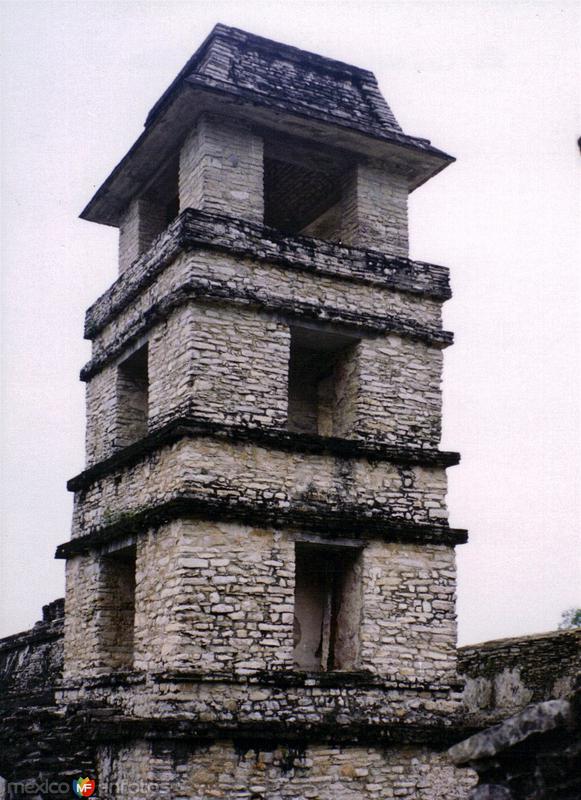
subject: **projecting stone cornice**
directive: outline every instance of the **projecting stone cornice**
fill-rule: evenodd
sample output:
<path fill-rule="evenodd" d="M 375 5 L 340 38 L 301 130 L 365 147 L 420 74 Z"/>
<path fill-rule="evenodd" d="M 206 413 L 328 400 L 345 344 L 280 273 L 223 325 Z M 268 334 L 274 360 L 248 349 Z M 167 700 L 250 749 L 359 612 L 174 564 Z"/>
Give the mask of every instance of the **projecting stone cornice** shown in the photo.
<path fill-rule="evenodd" d="M 281 429 L 254 428 L 195 419 L 175 421 L 129 448 L 88 469 L 68 484 L 75 493 L 73 520 L 73 539 L 95 534 L 117 535 L 162 525 L 164 520 L 187 516 L 261 526 L 306 529 L 338 537 L 379 535 L 393 541 L 442 542 L 453 545 L 465 540 L 465 532 L 450 531 L 446 523 L 444 467 L 458 462 L 458 454 L 429 450 L 390 447 L 376 442 L 328 438 L 289 432 Z"/>
<path fill-rule="evenodd" d="M 158 739 L 172 741 L 175 749 L 181 740 L 189 741 L 196 740 L 206 744 L 215 740 L 232 740 L 237 750 L 242 753 L 254 749 L 258 751 L 270 751 L 281 745 L 289 748 L 288 767 L 292 768 L 295 759 L 299 759 L 309 745 L 324 743 L 347 745 L 392 746 L 398 744 L 426 744 L 443 749 L 457 742 L 467 732 L 450 724 L 450 720 L 442 714 L 438 720 L 422 724 L 405 722 L 378 723 L 365 719 L 358 723 L 353 721 L 341 723 L 332 718 L 319 722 L 254 721 L 236 722 L 203 722 L 193 719 L 133 718 L 113 713 L 109 715 L 100 710 L 93 718 L 89 709 L 84 714 L 84 730 L 91 741 L 120 742 L 144 738 L 154 742 Z"/>
<path fill-rule="evenodd" d="M 102 547 L 122 538 L 141 534 L 180 518 L 195 518 L 213 521 L 236 522 L 241 524 L 276 527 L 285 529 L 314 531 L 323 538 L 340 539 L 348 536 L 350 540 L 359 538 L 363 545 L 367 540 L 378 539 L 388 542 L 399 542 L 455 546 L 468 542 L 467 530 L 450 528 L 447 524 L 426 524 L 410 522 L 391 517 L 387 514 L 370 511 L 366 513 L 360 508 L 344 504 L 338 509 L 328 505 L 304 502 L 295 504 L 283 509 L 273 503 L 250 503 L 237 500 L 181 496 L 165 503 L 156 504 L 133 513 L 121 514 L 112 522 L 92 530 L 58 546 L 55 555 L 56 559 L 64 559 Z"/>
<path fill-rule="evenodd" d="M 261 310 L 292 321 L 320 322 L 340 329 L 369 334 L 395 334 L 441 348 L 451 345 L 453 341 L 453 334 L 447 331 L 437 330 L 421 324 L 414 320 L 392 315 L 379 315 L 351 313 L 341 309 L 311 303 L 285 301 L 266 293 L 249 290 L 238 291 L 226 285 L 209 285 L 207 281 L 193 280 L 186 282 L 177 290 L 167 295 L 159 302 L 152 304 L 143 316 L 139 317 L 128 331 L 83 367 L 80 374 L 81 380 L 87 381 L 119 356 L 128 345 L 144 336 L 152 327 L 167 317 L 176 309 L 193 301 L 204 304 L 231 305 L 246 307 L 257 307 Z"/>
<path fill-rule="evenodd" d="M 123 467 L 131 466 L 158 449 L 184 438 L 211 437 L 224 440 L 255 443 L 261 447 L 306 454 L 329 455 L 347 459 L 364 458 L 374 461 L 388 461 L 402 466 L 411 465 L 446 468 L 460 464 L 460 454 L 456 452 L 408 447 L 396 447 L 371 439 L 350 439 L 295 432 L 273 428 L 228 424 L 197 417 L 188 417 L 174 420 L 135 443 L 90 467 L 67 482 L 68 491 L 81 491 L 99 479 Z"/>
<path fill-rule="evenodd" d="M 106 688 L 115 689 L 130 689 L 134 686 L 169 683 L 184 684 L 197 683 L 241 686 L 245 687 L 304 688 L 310 691 L 321 689 L 380 689 L 385 691 L 416 692 L 428 692 L 446 695 L 463 690 L 464 682 L 460 680 L 449 682 L 432 682 L 418 679 L 415 675 L 403 680 L 365 670 L 306 671 L 298 669 L 267 669 L 246 671 L 242 673 L 230 671 L 184 669 L 146 672 L 142 670 L 117 670 L 94 676 L 68 677 L 61 687 L 64 692 L 85 689 L 89 691 Z"/>
<path fill-rule="evenodd" d="M 214 214 L 187 208 L 155 241 L 149 250 L 126 270 L 115 282 L 87 311 L 85 325 L 85 337 L 92 340 L 141 293 L 149 286 L 180 253 L 198 249 L 211 250 L 228 253 L 235 257 L 281 266 L 292 271 L 307 272 L 349 283 L 371 284 L 401 292 L 428 297 L 443 302 L 451 297 L 448 270 L 441 266 L 400 258 L 390 257 L 378 251 L 355 248 L 303 236 L 288 236 L 275 229 L 224 215 Z M 440 332 L 443 344 L 450 344 L 450 334 Z"/>

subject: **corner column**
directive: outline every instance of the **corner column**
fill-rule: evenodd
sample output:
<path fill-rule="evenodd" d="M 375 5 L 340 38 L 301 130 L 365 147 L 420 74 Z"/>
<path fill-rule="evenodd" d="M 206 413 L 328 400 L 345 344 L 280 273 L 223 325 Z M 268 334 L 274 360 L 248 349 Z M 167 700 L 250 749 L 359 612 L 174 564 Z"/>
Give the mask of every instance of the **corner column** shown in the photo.
<path fill-rule="evenodd" d="M 345 178 L 343 190 L 342 242 L 355 246 L 376 249 L 395 257 L 408 257 L 409 251 L 408 220 L 408 182 L 405 176 L 394 173 L 386 163 L 374 159 L 356 164 Z"/>
<path fill-rule="evenodd" d="M 263 165 L 263 139 L 255 134 L 247 122 L 205 113 L 199 119 L 195 128 L 185 141 L 180 154 L 179 181 L 180 211 L 189 207 L 217 213 L 223 213 L 261 224 L 264 216 Z"/>

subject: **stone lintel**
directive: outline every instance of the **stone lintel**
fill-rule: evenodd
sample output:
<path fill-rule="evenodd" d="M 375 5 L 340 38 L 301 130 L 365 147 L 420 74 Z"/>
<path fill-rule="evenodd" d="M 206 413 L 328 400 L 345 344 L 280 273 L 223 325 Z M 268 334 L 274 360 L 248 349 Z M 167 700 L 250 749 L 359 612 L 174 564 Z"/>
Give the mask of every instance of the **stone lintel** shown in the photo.
<path fill-rule="evenodd" d="M 376 285 L 402 292 L 429 297 L 443 302 L 451 297 L 448 269 L 439 265 L 388 256 L 378 251 L 345 246 L 303 236 L 289 236 L 269 227 L 221 214 L 210 213 L 189 208 L 184 210 L 165 232 L 156 239 L 148 251 L 123 272 L 113 284 L 87 311 L 85 322 L 85 338 L 93 339 L 143 291 L 148 288 L 180 252 L 193 249 L 208 249 L 284 267 L 292 271 L 303 271 L 335 278 L 341 281 Z"/>

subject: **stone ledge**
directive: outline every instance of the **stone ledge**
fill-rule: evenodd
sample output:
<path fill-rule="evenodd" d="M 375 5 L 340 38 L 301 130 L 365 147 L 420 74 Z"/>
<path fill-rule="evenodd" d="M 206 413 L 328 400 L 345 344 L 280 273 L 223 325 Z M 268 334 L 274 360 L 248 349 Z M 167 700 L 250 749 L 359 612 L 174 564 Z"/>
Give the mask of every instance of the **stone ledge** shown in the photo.
<path fill-rule="evenodd" d="M 359 507 L 351 508 L 344 505 L 339 511 L 324 504 L 305 503 L 286 509 L 280 507 L 206 498 L 182 496 L 166 503 L 149 507 L 127 516 L 120 516 L 116 521 L 58 546 L 55 554 L 55 558 L 67 558 L 80 553 L 86 553 L 128 534 L 141 535 L 149 529 L 158 527 L 180 517 L 236 522 L 247 524 L 313 531 L 330 538 L 342 538 L 347 534 L 351 539 L 360 535 L 362 543 L 367 539 L 378 538 L 388 542 L 401 542 L 455 546 L 466 542 L 469 534 L 463 529 L 454 529 L 444 525 L 431 525 L 409 522 L 379 514 L 371 515 L 365 514 Z"/>
<path fill-rule="evenodd" d="M 446 468 L 460 463 L 460 456 L 457 452 L 429 449 L 395 447 L 372 440 L 348 439 L 293 432 L 277 428 L 262 428 L 221 423 L 199 417 L 187 417 L 174 420 L 163 427 L 106 459 L 90 467 L 67 482 L 68 491 L 79 491 L 85 489 L 101 477 L 106 476 L 118 468 L 133 465 L 155 450 L 184 438 L 210 437 L 232 441 L 255 443 L 260 446 L 272 449 L 309 454 L 326 454 L 342 458 L 365 458 L 371 461 L 386 461 L 403 465 L 415 465 Z"/>
<path fill-rule="evenodd" d="M 129 717 L 116 714 L 112 708 L 112 713 L 102 712 L 93 716 L 90 711 L 84 712 L 86 734 L 93 741 L 117 742 L 137 738 L 149 740 L 196 740 L 207 742 L 225 738 L 232 740 L 240 750 L 256 749 L 270 751 L 285 743 L 304 748 L 311 743 L 321 743 L 385 745 L 413 743 L 429 744 L 443 750 L 458 738 L 458 731 L 439 723 L 421 725 L 402 722 L 389 725 L 364 723 L 358 724 L 339 724 L 335 721 L 318 723 L 288 723 L 266 722 L 222 723 L 202 722 L 186 719 L 171 719 Z"/>
<path fill-rule="evenodd" d="M 406 681 L 392 679 L 366 671 L 348 671 L 308 672 L 297 670 L 259 670 L 237 674 L 231 672 L 188 670 L 179 670 L 156 672 L 146 672 L 139 670 L 117 671 L 88 678 L 69 679 L 59 687 L 64 692 L 71 690 L 103 688 L 126 688 L 137 685 L 141 686 L 150 681 L 154 683 L 196 683 L 233 685 L 253 687 L 264 686 L 279 688 L 333 689 L 382 689 L 387 691 L 426 692 L 442 694 L 461 690 L 463 684 L 459 682 L 442 684 L 430 683 L 413 679 Z"/>
<path fill-rule="evenodd" d="M 346 330 L 374 335 L 383 334 L 394 334 L 440 348 L 449 347 L 453 342 L 453 334 L 448 331 L 438 330 L 419 323 L 414 319 L 388 315 L 376 315 L 350 312 L 327 305 L 323 306 L 310 303 L 285 301 L 278 297 L 268 295 L 261 291 L 232 289 L 226 283 L 209 285 L 208 281 L 192 280 L 186 282 L 176 290 L 167 295 L 159 302 L 152 304 L 141 317 L 138 325 L 134 326 L 128 336 L 123 336 L 98 357 L 92 359 L 81 369 L 80 380 L 87 381 L 120 355 L 128 344 L 142 337 L 154 326 L 165 319 L 175 310 L 192 302 L 214 305 L 231 305 L 257 308 L 262 312 L 295 321 L 320 322 L 334 325 Z"/>
<path fill-rule="evenodd" d="M 181 252 L 190 249 L 211 249 L 296 270 L 334 277 L 343 281 L 370 284 L 445 301 L 451 297 L 448 270 L 444 267 L 402 258 L 392 258 L 378 251 L 350 247 L 303 236 L 286 236 L 276 229 L 220 214 L 214 214 L 187 208 L 155 241 L 149 250 L 129 267 L 114 283 L 87 311 L 85 323 L 85 338 L 92 339 L 163 272 L 164 268 Z"/>

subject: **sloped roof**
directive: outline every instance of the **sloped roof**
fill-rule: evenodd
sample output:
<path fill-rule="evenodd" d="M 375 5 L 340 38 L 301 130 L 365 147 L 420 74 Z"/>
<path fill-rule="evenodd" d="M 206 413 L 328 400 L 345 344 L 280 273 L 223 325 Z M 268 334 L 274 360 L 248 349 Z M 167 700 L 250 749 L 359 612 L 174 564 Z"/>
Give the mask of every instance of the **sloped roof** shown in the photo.
<path fill-rule="evenodd" d="M 378 135 L 404 135 L 387 103 L 381 94 L 374 74 L 370 71 L 248 33 L 239 29 L 217 24 L 205 41 L 191 58 L 150 112 L 146 121 L 146 127 L 153 122 L 168 96 L 183 81 L 197 85 L 243 95 L 251 93 L 257 102 L 325 119 L 336 124 L 348 125 Z"/>
<path fill-rule="evenodd" d="M 381 157 L 389 156 L 412 165 L 410 187 L 415 188 L 455 159 L 430 145 L 429 140 L 405 135 L 382 95 L 372 72 L 223 25 L 217 24 L 148 114 L 143 134 L 101 187 L 81 214 L 82 218 L 115 225 L 123 208 L 147 181 L 192 125 L 196 115 L 205 110 L 232 112 L 264 126 L 284 131 L 292 120 L 292 133 L 310 138 L 318 135 L 328 143 Z M 332 142 L 328 139 L 329 126 L 336 132 Z"/>

